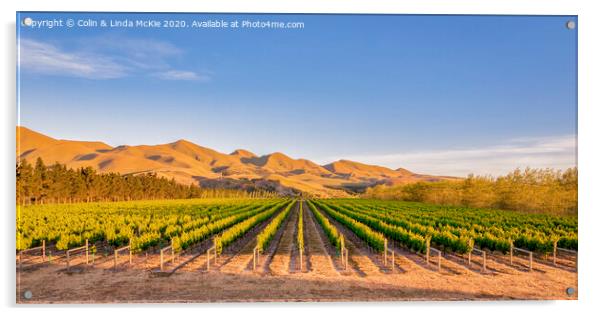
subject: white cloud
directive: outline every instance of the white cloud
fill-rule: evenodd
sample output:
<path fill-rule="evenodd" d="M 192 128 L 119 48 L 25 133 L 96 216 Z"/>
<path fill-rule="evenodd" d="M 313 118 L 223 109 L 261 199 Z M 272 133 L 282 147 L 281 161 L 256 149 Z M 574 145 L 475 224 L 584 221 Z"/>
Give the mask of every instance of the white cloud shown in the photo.
<path fill-rule="evenodd" d="M 183 54 L 181 50 L 170 43 L 159 41 L 143 39 L 98 38 L 98 39 L 85 39 L 70 45 L 71 49 L 67 50 L 56 45 L 31 39 L 20 39 L 19 65 L 23 70 L 41 74 L 49 75 L 75 77 L 93 79 L 111 79 L 124 77 L 132 75 L 145 75 L 167 80 L 189 80 L 208 81 L 210 76 L 189 70 L 177 70 L 170 66 L 169 59 L 178 57 Z"/>
<path fill-rule="evenodd" d="M 471 173 L 482 175 L 503 175 L 517 168 L 547 168 L 564 169 L 576 166 L 577 141 L 575 135 L 564 135 L 553 137 L 527 138 L 512 139 L 505 143 L 476 148 L 462 148 L 446 150 L 439 150 L 384 154 L 385 155 L 353 155 L 346 158 L 372 164 L 382 165 L 394 168 L 403 167 L 414 172 L 437 175 L 465 176 Z"/>
<path fill-rule="evenodd" d="M 110 58 L 100 55 L 83 53 L 67 52 L 54 45 L 33 40 L 27 39 L 21 39 L 20 44 L 19 65 L 25 69 L 37 73 L 53 75 L 57 75 L 95 79 L 109 79 L 122 77 L 126 75 L 126 67 L 117 63 Z"/>
<path fill-rule="evenodd" d="M 155 74 L 155 78 L 156 77 L 167 80 L 200 80 L 205 81 L 209 80 L 209 76 L 199 74 L 195 72 L 190 71 L 172 70 L 168 70 L 170 71 L 160 72 Z"/>
<path fill-rule="evenodd" d="M 130 65 L 141 70 L 161 70 L 170 69 L 169 60 L 182 56 L 184 53 L 181 49 L 168 42 L 152 39 L 130 38 L 126 38 L 115 36 L 101 36 L 103 37 L 88 38 L 80 40 L 78 46 L 86 50 L 100 51 L 113 56 L 119 62 Z"/>

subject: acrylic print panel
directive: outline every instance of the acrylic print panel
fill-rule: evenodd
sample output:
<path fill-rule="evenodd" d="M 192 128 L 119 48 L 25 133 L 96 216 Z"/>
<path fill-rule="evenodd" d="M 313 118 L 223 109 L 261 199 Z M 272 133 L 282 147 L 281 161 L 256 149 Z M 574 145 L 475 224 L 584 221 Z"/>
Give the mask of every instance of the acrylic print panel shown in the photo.
<path fill-rule="evenodd" d="M 16 287 L 17 303 L 71 303 L 468 300 L 577 300 L 577 80 L 577 16 L 541 16 L 117 13 L 18 12 L 17 16 L 18 68 Z"/>

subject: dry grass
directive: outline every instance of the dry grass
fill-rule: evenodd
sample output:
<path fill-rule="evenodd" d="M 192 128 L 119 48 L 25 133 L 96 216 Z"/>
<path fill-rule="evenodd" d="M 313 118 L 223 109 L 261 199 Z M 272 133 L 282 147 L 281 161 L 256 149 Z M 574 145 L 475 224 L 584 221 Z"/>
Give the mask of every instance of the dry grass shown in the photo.
<path fill-rule="evenodd" d="M 424 269 L 403 273 L 380 274 L 361 277 L 356 274 L 327 276 L 317 273 L 298 273 L 276 276 L 247 273 L 231 274 L 220 272 L 201 273 L 197 271 L 179 271 L 169 277 L 157 277 L 143 269 L 130 269 L 117 272 L 100 268 L 75 269 L 74 273 L 65 273 L 64 266 L 52 265 L 37 270 L 20 273 L 20 282 L 17 295 L 19 303 L 116 303 L 139 302 L 205 302 L 228 301 L 376 301 L 405 300 L 486 300 L 509 299 L 537 300 L 548 299 L 577 299 L 577 293 L 570 297 L 565 294 L 566 288 L 570 286 L 577 288 L 577 274 L 560 269 L 549 268 L 542 272 L 518 272 L 514 274 L 498 274 L 492 275 L 473 273 L 459 275 L 443 274 Z M 21 293 L 29 289 L 33 294 L 32 300 L 24 300 Z"/>

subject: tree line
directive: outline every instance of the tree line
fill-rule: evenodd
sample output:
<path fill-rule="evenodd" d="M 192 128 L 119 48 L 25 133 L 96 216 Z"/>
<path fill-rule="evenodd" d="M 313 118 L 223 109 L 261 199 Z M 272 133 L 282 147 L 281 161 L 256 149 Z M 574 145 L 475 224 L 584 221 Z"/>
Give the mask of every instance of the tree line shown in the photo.
<path fill-rule="evenodd" d="M 26 160 L 18 161 L 16 168 L 16 202 L 21 205 L 34 204 L 118 201 L 164 199 L 213 198 L 238 198 L 271 197 L 276 193 L 265 191 L 250 191 L 216 188 L 206 189 L 194 184 L 186 185 L 177 183 L 174 179 L 159 177 L 153 173 L 148 173 L 136 175 L 122 175 L 118 173 L 98 173 L 93 167 L 69 168 L 64 164 L 56 163 L 49 166 L 45 165 L 42 159 L 38 158 L 33 166 Z"/>
<path fill-rule="evenodd" d="M 576 215 L 578 207 L 578 171 L 576 167 L 567 169 L 565 171 L 552 169 L 535 169 L 527 168 L 523 170 L 517 169 L 504 176 L 497 177 L 469 175 L 466 179 L 435 182 L 423 182 L 394 186 L 380 185 L 367 189 L 363 196 L 367 198 L 397 200 L 411 201 L 445 205 L 451 205 L 484 208 L 490 208 L 560 215 Z"/>

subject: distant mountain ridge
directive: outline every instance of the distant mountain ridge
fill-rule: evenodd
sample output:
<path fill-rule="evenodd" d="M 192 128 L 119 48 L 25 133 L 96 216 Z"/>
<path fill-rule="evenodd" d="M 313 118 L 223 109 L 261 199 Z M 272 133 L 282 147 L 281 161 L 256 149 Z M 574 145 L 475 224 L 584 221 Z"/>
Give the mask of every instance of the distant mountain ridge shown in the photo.
<path fill-rule="evenodd" d="M 238 149 L 228 155 L 209 148 L 203 147 L 186 140 L 179 140 L 169 144 L 131 146 L 125 145 L 112 147 L 102 142 L 63 140 L 55 139 L 22 126 L 17 126 L 17 159 L 33 162 L 40 156 L 46 164 L 60 163 L 72 168 L 91 166 L 100 172 L 117 172 L 123 174 L 155 173 L 159 176 L 175 179 L 178 183 L 217 186 L 221 185 L 236 188 L 237 184 L 248 188 L 249 183 L 278 183 L 283 189 L 304 192 L 323 197 L 335 197 L 348 196 L 350 192 L 357 191 L 376 184 L 389 184 L 410 183 L 420 181 L 437 181 L 453 178 L 448 177 L 421 175 L 401 168 L 394 170 L 389 168 L 345 160 L 336 161 L 322 166 L 306 159 L 295 159 L 278 152 L 260 156 L 243 149 Z"/>

